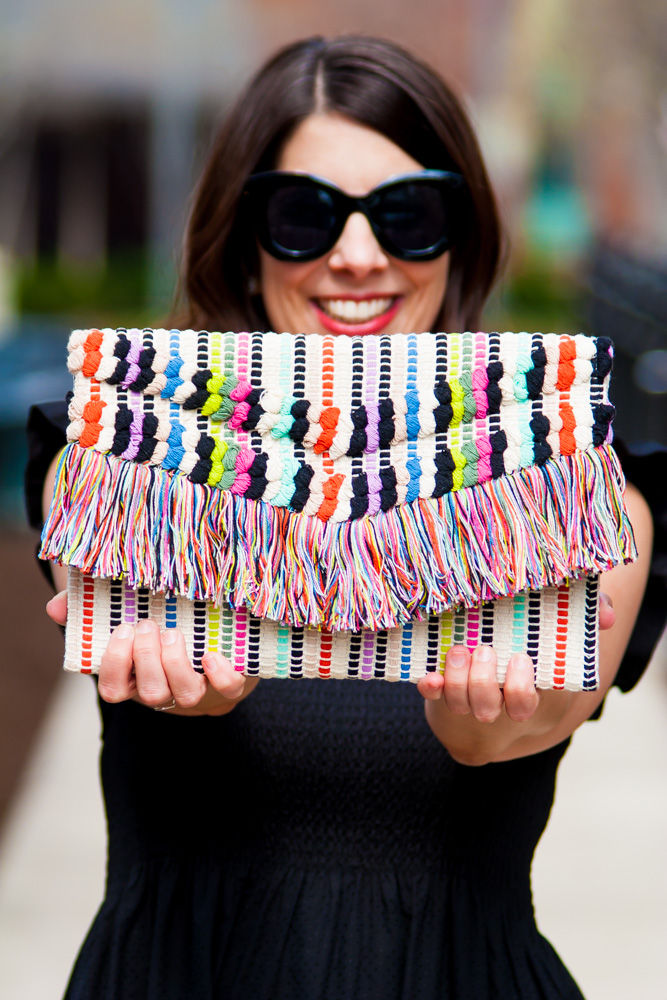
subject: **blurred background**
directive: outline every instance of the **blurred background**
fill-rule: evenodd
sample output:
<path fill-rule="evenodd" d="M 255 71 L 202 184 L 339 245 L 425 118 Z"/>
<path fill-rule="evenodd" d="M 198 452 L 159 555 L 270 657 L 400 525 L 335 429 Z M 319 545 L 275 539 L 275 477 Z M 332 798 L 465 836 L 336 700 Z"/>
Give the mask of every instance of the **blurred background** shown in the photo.
<path fill-rule="evenodd" d="M 667 444 L 667 10 L 664 0 L 401 0 L 328 0 L 115 0 L 0 0 L 0 548 L 6 569 L 2 579 L 3 648 L 0 666 L 0 847 L 10 859 L 0 871 L 0 915 L 22 929 L 10 945 L 38 933 L 37 903 L 16 908 L 16 885 L 2 911 L 2 877 L 17 870 L 16 845 L 32 840 L 20 824 L 35 784 L 59 760 L 76 786 L 76 766 L 88 755 L 93 790 L 97 732 L 91 693 L 82 679 L 68 680 L 90 704 L 84 713 L 66 709 L 59 667 L 62 639 L 41 611 L 49 593 L 31 558 L 37 539 L 25 529 L 20 482 L 25 458 L 24 421 L 30 402 L 63 396 L 70 384 L 64 363 L 66 337 L 73 326 L 161 325 L 169 309 L 191 189 L 218 123 L 246 77 L 280 44 L 312 33 L 368 32 L 400 41 L 434 65 L 466 100 L 495 184 L 511 242 L 505 277 L 489 305 L 484 329 L 598 333 L 613 337 L 618 355 L 613 386 L 618 432 L 639 448 Z M 92 825 L 77 813 L 76 826 L 95 842 L 92 900 L 99 899 L 103 863 L 99 796 L 92 790 Z M 43 887 L 45 857 L 38 841 L 23 862 Z M 665 720 L 665 685 L 659 680 L 649 704 L 657 723 Z M 627 996 L 635 979 L 630 961 L 626 988 L 596 985 L 593 997 Z M 75 728 L 83 714 L 90 726 L 79 743 L 56 721 L 67 717 Z M 647 755 L 665 765 L 667 753 L 660 735 Z M 95 906 L 85 898 L 83 924 L 71 933 L 79 938 Z M 20 975 L 7 995 L 38 997 L 41 993 L 18 993 Z M 49 872 L 62 863 L 62 856 L 47 854 Z M 651 835 L 666 821 L 650 813 Z M 652 888 L 667 885 L 663 864 Z M 636 712 L 641 738 L 647 740 L 644 716 Z M 72 815 L 62 834 L 72 847 Z M 55 887 L 53 908 L 67 905 Z M 637 997 L 663 996 L 657 992 L 631 991 Z M 44 997 L 59 995 L 61 980 Z M 70 966 L 77 941 L 63 961 Z M 587 940 L 585 926 L 572 937 Z"/>

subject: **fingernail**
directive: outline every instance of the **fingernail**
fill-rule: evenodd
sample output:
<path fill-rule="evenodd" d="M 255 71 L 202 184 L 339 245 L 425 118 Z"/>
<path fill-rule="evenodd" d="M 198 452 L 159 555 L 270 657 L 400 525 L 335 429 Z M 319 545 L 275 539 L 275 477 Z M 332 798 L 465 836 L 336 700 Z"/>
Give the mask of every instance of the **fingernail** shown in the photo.
<path fill-rule="evenodd" d="M 136 631 L 139 633 L 148 633 L 154 631 L 154 626 L 153 622 L 149 619 L 143 619 L 136 625 Z"/>
<path fill-rule="evenodd" d="M 450 653 L 449 660 L 450 665 L 456 668 L 459 668 L 464 666 L 466 662 L 466 658 L 465 654 L 459 651 L 455 651 Z"/>
<path fill-rule="evenodd" d="M 123 623 L 115 628 L 113 635 L 118 638 L 122 639 L 126 639 L 131 637 L 133 633 L 133 628 L 129 624 Z"/>
<path fill-rule="evenodd" d="M 207 671 L 212 672 L 216 666 L 214 657 L 207 655 L 203 656 L 201 661 L 202 665 Z"/>
<path fill-rule="evenodd" d="M 613 602 L 611 598 L 608 594 L 604 592 L 600 592 L 600 602 L 605 604 L 608 608 L 613 608 Z"/>
<path fill-rule="evenodd" d="M 492 654 L 491 647 L 481 644 L 476 648 L 476 656 L 477 660 L 483 662 L 488 662 L 491 658 Z"/>
<path fill-rule="evenodd" d="M 177 637 L 173 629 L 168 629 L 162 634 L 161 639 L 162 645 L 173 645 L 176 641 Z"/>
<path fill-rule="evenodd" d="M 532 663 L 527 657 L 521 656 L 517 656 L 514 661 L 514 668 L 518 670 L 527 670 L 529 663 L 532 668 Z"/>

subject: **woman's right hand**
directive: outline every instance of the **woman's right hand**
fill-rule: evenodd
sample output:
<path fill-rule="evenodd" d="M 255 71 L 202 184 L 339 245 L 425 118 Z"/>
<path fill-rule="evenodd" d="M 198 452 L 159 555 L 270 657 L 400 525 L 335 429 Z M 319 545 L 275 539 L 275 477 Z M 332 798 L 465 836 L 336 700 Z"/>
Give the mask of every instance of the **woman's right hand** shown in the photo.
<path fill-rule="evenodd" d="M 113 704 L 132 698 L 148 707 L 169 709 L 173 715 L 226 715 L 256 687 L 259 678 L 249 678 L 234 669 L 230 661 L 219 653 L 209 652 L 201 659 L 205 675 L 194 671 L 187 655 L 183 633 L 174 628 L 161 633 L 155 623 L 149 620 L 143 620 L 135 626 L 125 623 L 118 626 L 111 635 L 100 665 L 98 691 L 102 699 Z M 67 591 L 62 591 L 47 603 L 47 614 L 59 624 L 64 626 L 67 616 Z"/>

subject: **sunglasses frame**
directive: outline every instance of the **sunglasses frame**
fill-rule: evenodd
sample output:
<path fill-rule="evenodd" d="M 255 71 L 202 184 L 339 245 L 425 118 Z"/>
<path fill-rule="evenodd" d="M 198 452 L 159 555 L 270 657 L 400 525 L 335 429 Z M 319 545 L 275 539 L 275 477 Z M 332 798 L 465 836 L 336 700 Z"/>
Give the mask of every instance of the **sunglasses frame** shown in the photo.
<path fill-rule="evenodd" d="M 324 178 L 306 173 L 285 171 L 267 171 L 254 174 L 249 177 L 244 194 L 253 219 L 257 237 L 263 249 L 278 260 L 300 262 L 312 261 L 327 254 L 336 244 L 351 214 L 361 212 L 367 219 L 380 246 L 393 257 L 405 261 L 427 261 L 439 257 L 452 246 L 460 213 L 456 200 L 449 206 L 452 222 L 446 233 L 435 243 L 423 249 L 411 250 L 399 247 L 386 237 L 381 226 L 374 220 L 373 213 L 379 196 L 388 189 L 410 183 L 428 183 L 452 194 L 466 187 L 461 173 L 441 170 L 423 170 L 393 176 L 362 197 L 351 196 Z M 330 195 L 336 215 L 336 223 L 325 246 L 314 250 L 291 250 L 277 244 L 269 232 L 267 206 L 268 200 L 273 192 L 290 184 L 325 190 Z"/>

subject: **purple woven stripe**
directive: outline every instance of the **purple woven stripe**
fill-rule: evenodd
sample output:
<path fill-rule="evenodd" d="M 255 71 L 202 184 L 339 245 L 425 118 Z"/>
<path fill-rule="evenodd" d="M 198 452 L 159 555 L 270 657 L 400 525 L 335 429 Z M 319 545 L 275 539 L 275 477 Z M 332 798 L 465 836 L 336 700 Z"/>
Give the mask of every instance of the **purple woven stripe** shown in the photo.
<path fill-rule="evenodd" d="M 141 372 L 138 362 L 143 345 L 142 339 L 135 336 L 128 335 L 131 343 L 130 348 L 126 357 L 129 367 L 125 378 L 123 381 L 122 386 L 126 388 L 130 385 L 137 379 Z"/>
<path fill-rule="evenodd" d="M 365 387 L 365 402 L 368 419 L 366 431 L 367 437 L 365 469 L 368 475 L 369 500 L 368 515 L 375 515 L 380 509 L 380 496 L 381 482 L 378 476 L 372 474 L 377 473 L 379 467 L 377 451 L 379 444 L 378 426 L 379 422 L 379 413 L 377 404 L 379 384 L 379 369 L 378 344 L 376 338 L 370 337 L 364 341 L 365 351 L 364 379 Z"/>

